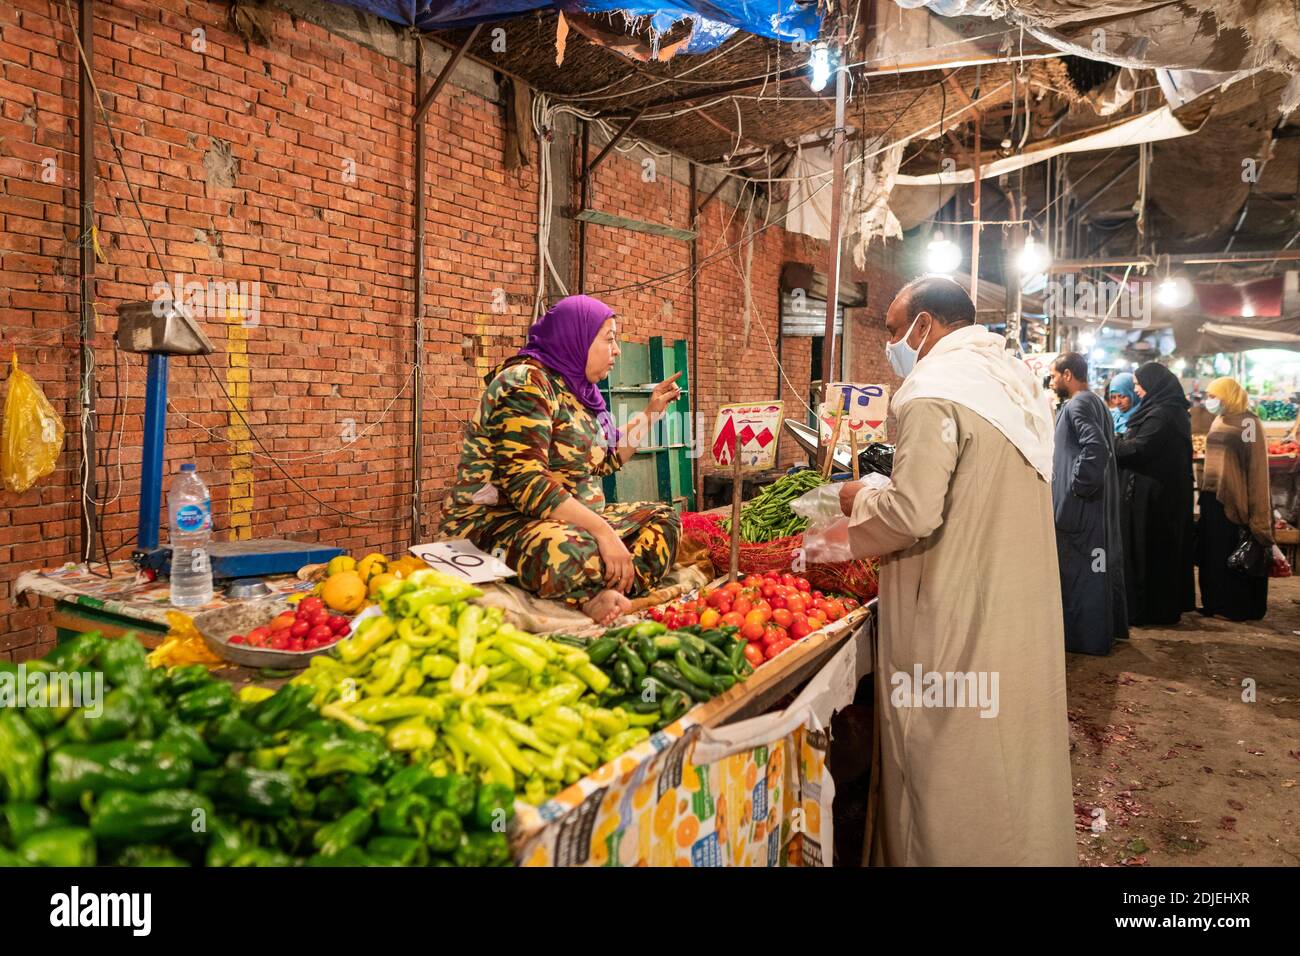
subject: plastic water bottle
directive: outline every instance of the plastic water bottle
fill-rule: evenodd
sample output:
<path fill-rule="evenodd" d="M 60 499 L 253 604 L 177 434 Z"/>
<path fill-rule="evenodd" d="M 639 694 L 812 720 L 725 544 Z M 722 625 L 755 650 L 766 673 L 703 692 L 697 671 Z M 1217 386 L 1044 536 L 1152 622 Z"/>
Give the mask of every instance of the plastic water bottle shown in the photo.
<path fill-rule="evenodd" d="M 182 464 L 168 491 L 168 502 L 171 550 L 170 595 L 171 603 L 178 607 L 201 606 L 211 601 L 213 596 L 212 572 L 207 548 L 212 528 L 210 493 L 205 483 L 197 473 L 194 464 Z"/>

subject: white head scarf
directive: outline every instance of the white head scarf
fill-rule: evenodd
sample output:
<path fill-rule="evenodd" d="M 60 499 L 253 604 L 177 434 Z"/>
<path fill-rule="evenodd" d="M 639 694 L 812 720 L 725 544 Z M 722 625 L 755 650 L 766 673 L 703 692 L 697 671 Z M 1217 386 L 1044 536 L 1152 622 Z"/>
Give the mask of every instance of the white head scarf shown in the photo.
<path fill-rule="evenodd" d="M 1020 452 L 1045 481 L 1051 481 L 1053 453 L 1053 425 L 1048 402 L 1044 400 L 1041 387 L 1023 361 L 1006 349 L 1006 339 L 979 325 L 972 325 L 949 333 L 939 340 L 908 376 L 893 398 L 895 409 L 916 398 L 937 398 L 952 401 L 969 408 L 1000 431 Z"/>

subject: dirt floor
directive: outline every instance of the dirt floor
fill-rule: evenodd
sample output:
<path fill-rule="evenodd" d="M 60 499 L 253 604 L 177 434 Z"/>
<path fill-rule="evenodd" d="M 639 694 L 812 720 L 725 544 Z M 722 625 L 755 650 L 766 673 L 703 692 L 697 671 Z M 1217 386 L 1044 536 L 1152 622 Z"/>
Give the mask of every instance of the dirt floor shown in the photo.
<path fill-rule="evenodd" d="M 1186 613 L 1177 628 L 1134 628 L 1130 640 L 1105 659 L 1068 654 L 1067 674 L 1079 863 L 1090 866 L 1167 866 L 1300 865 L 1300 577 L 1270 580 L 1268 614 L 1262 622 L 1236 623 Z"/>

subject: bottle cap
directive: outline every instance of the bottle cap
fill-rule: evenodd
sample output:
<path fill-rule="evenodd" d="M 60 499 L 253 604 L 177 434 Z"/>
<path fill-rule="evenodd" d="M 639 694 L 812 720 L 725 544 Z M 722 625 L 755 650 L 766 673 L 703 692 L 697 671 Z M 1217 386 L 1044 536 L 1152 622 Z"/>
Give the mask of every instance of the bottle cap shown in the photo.
<path fill-rule="evenodd" d="M 187 464 L 182 464 L 180 469 L 182 473 L 195 471 L 195 465 L 192 463 L 185 463 Z"/>

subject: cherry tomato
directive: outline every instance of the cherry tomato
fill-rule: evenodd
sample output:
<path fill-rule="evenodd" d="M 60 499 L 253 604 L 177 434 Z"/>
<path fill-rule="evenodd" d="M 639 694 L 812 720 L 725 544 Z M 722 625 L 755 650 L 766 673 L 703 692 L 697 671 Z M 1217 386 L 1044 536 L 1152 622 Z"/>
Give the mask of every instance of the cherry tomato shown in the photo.
<path fill-rule="evenodd" d="M 762 649 L 760 645 L 753 643 L 746 643 L 744 650 L 744 657 L 749 662 L 752 667 L 757 668 L 766 660 Z"/>
<path fill-rule="evenodd" d="M 789 640 L 778 640 L 765 646 L 764 653 L 766 660 L 771 660 L 793 645 Z"/>
<path fill-rule="evenodd" d="M 791 612 L 787 609 L 783 607 L 773 609 L 773 620 L 778 626 L 785 627 L 791 626 L 793 619 Z"/>
<path fill-rule="evenodd" d="M 288 645 L 287 649 L 291 651 L 303 651 L 309 649 L 303 640 L 297 639 L 299 640 L 291 640 Z"/>
<path fill-rule="evenodd" d="M 850 596 L 846 598 L 842 599 L 842 603 L 846 610 L 851 611 L 856 610 L 860 605 L 858 601 Z"/>
<path fill-rule="evenodd" d="M 814 590 L 811 592 L 814 600 L 822 600 L 826 597 L 823 592 L 819 590 Z"/>
<path fill-rule="evenodd" d="M 236 634 L 228 638 L 227 643 L 235 645 L 243 645 L 247 644 L 245 635 Z"/>
<path fill-rule="evenodd" d="M 765 623 L 771 619 L 772 613 L 772 609 L 770 605 L 765 602 L 758 604 L 754 609 L 754 611 L 762 614 Z"/>
<path fill-rule="evenodd" d="M 327 623 L 313 627 L 307 636 L 307 640 L 314 640 L 320 642 L 328 641 L 333 636 L 333 632 Z"/>
<path fill-rule="evenodd" d="M 721 622 L 722 626 L 739 628 L 743 626 L 745 622 L 745 616 L 737 611 L 730 611 L 722 615 Z"/>
<path fill-rule="evenodd" d="M 762 640 L 764 636 L 764 627 L 761 620 L 751 620 L 747 619 L 740 628 L 740 636 L 750 642 L 757 642 Z"/>
<path fill-rule="evenodd" d="M 733 604 L 728 598 L 727 600 L 720 601 L 716 608 L 719 614 L 725 615 L 733 610 Z"/>
<path fill-rule="evenodd" d="M 805 598 L 797 594 L 786 599 L 786 607 L 790 610 L 792 614 L 801 614 L 805 612 L 807 608 Z"/>
<path fill-rule="evenodd" d="M 288 650 L 291 642 L 290 634 L 286 630 L 276 631 L 274 636 L 270 640 L 270 647 L 275 650 Z"/>
<path fill-rule="evenodd" d="M 765 580 L 759 575 L 751 574 L 743 579 L 743 585 L 747 588 L 760 588 Z"/>
<path fill-rule="evenodd" d="M 825 626 L 828 620 L 822 611 L 811 611 L 807 616 L 808 623 L 814 630 L 818 630 Z"/>
<path fill-rule="evenodd" d="M 797 587 L 797 580 L 796 576 L 790 573 L 786 573 L 781 576 L 782 584 L 787 587 Z"/>
<path fill-rule="evenodd" d="M 737 597 L 732 604 L 733 611 L 743 616 L 748 614 L 754 607 L 753 603 L 749 598 L 742 595 Z"/>
<path fill-rule="evenodd" d="M 323 609 L 324 605 L 322 599 L 312 596 L 303 599 L 298 606 L 298 611 L 300 614 L 311 615 Z"/>
<path fill-rule="evenodd" d="M 713 628 L 717 626 L 721 618 L 721 614 L 716 609 L 710 608 L 699 614 L 699 624 L 705 628 Z"/>
<path fill-rule="evenodd" d="M 331 630 L 331 632 L 336 634 L 348 629 L 350 625 L 348 618 L 340 615 L 334 615 L 329 617 L 327 624 Z"/>
<path fill-rule="evenodd" d="M 829 620 L 833 621 L 837 621 L 844 617 L 846 612 L 840 601 L 832 600 L 826 603 L 826 610 Z"/>
<path fill-rule="evenodd" d="M 745 624 L 749 624 L 754 623 L 761 627 L 765 624 L 767 619 L 764 617 L 762 611 L 758 609 L 753 609 L 745 615 Z"/>
<path fill-rule="evenodd" d="M 800 592 L 809 592 L 811 587 L 809 581 L 805 578 L 797 578 L 795 585 Z"/>
<path fill-rule="evenodd" d="M 293 623 L 289 630 L 291 637 L 295 639 L 302 639 L 311 630 L 312 626 L 308 620 L 300 618 Z"/>
<path fill-rule="evenodd" d="M 808 636 L 814 629 L 807 619 L 797 620 L 792 622 L 789 629 L 790 635 L 794 640 L 800 640 Z"/>
<path fill-rule="evenodd" d="M 689 627 L 697 625 L 699 622 L 699 615 L 693 611 L 688 611 L 683 617 L 681 626 Z"/>
<path fill-rule="evenodd" d="M 248 636 L 250 643 L 264 643 L 271 635 L 271 628 L 262 626 L 254 628 L 248 632 Z"/>
<path fill-rule="evenodd" d="M 786 609 L 788 604 L 787 600 L 785 597 L 778 594 L 769 599 L 769 603 L 773 610 Z"/>
<path fill-rule="evenodd" d="M 738 582 L 729 582 L 720 589 L 730 596 L 734 600 L 735 595 L 742 589 L 742 585 Z"/>
<path fill-rule="evenodd" d="M 649 619 L 656 622 L 663 622 L 664 614 L 661 608 L 657 607 L 653 607 L 649 609 L 648 614 Z"/>
<path fill-rule="evenodd" d="M 272 619 L 268 626 L 272 630 L 279 630 L 291 627 L 296 618 L 294 613 L 290 612 L 284 612 Z"/>
<path fill-rule="evenodd" d="M 776 595 L 776 586 L 774 583 L 768 582 L 761 588 L 761 592 L 764 599 L 770 599 Z"/>

